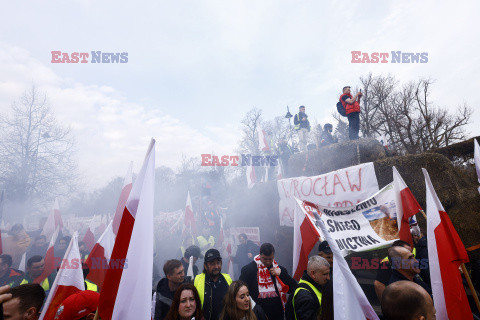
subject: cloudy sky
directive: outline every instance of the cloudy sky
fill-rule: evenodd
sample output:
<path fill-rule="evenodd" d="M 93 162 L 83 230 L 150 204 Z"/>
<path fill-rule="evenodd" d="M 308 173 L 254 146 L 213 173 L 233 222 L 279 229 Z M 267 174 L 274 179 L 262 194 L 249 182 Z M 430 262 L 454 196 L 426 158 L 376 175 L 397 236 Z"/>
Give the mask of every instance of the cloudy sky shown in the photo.
<path fill-rule="evenodd" d="M 4 4 L 0 13 L 0 113 L 8 112 L 12 102 L 33 84 L 47 93 L 51 105 L 59 121 L 72 127 L 76 139 L 79 167 L 88 187 L 100 187 L 114 176 L 123 176 L 129 161 L 134 160 L 134 170 L 138 170 L 151 137 L 157 138 L 157 165 L 178 166 L 182 155 L 200 157 L 200 153 L 232 153 L 240 137 L 239 123 L 244 114 L 253 107 L 263 109 L 266 120 L 285 113 L 287 105 L 295 110 L 300 105 L 306 105 L 309 116 L 323 122 L 329 119 L 344 84 L 357 85 L 359 77 L 368 73 L 379 74 L 391 73 L 403 82 L 424 77 L 436 79 L 431 98 L 439 105 L 454 109 L 465 102 L 474 108 L 479 105 L 480 39 L 474 26 L 480 7 L 479 1 L 275 1 L 271 0 L 213 1 L 208 0 L 136 1 L 86 0 L 58 1 L 40 1 L 11 1 Z M 74 52 L 128 52 L 128 64 L 51 64 L 51 51 Z M 428 64 L 351 64 L 351 51 L 368 52 L 428 52 Z M 470 135 L 479 135 L 480 112 L 475 110 L 471 124 L 468 128 Z"/>

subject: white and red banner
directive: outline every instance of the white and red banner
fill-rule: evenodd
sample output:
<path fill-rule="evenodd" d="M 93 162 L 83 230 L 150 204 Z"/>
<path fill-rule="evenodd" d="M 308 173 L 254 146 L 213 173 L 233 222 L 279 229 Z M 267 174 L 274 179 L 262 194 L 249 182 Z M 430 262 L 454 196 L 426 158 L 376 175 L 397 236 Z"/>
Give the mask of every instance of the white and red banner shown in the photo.
<path fill-rule="evenodd" d="M 399 227 L 399 236 L 400 240 L 406 241 L 413 247 L 413 241 L 410 230 L 410 218 L 414 217 L 419 211 L 420 213 L 421 208 L 417 201 L 399 173 L 395 167 L 392 167 L 393 171 L 393 182 L 395 190 L 396 198 L 396 203 L 397 223 Z"/>
<path fill-rule="evenodd" d="M 123 186 L 119 198 L 115 214 L 113 221 L 113 231 L 116 236 L 118 230 L 122 217 L 123 211 L 125 207 L 128 197 L 132 188 L 132 172 L 133 162 L 130 162 L 127 172 L 125 176 Z"/>
<path fill-rule="evenodd" d="M 353 206 L 344 208 L 332 207 L 328 207 L 317 205 L 316 206 L 322 220 L 327 226 L 331 236 L 337 243 L 338 246 L 344 255 L 354 252 L 359 252 L 382 248 L 391 244 L 394 240 L 398 239 L 398 233 L 396 211 L 395 191 L 392 182 L 371 197 Z"/>
<path fill-rule="evenodd" d="M 155 172 L 155 140 L 152 139 L 145 158 L 144 162 L 127 200 L 124 210 L 109 264 L 100 296 L 98 311 L 101 320 L 122 319 L 151 319 L 151 294 L 153 263 L 153 215 Z"/>
<path fill-rule="evenodd" d="M 370 162 L 342 169 L 318 176 L 308 177 L 298 177 L 279 180 L 277 185 L 280 198 L 279 205 L 280 225 L 289 226 L 293 226 L 294 216 L 294 210 L 296 205 L 295 198 L 325 206 L 336 207 L 349 207 L 370 197 L 379 191 L 378 183 L 376 177 L 373 163 Z"/>
<path fill-rule="evenodd" d="M 74 293 L 85 290 L 85 285 L 83 275 L 82 262 L 78 245 L 78 234 L 75 232 L 67 249 L 58 273 L 48 295 L 39 319 L 41 320 L 46 319 L 54 319 L 58 308 L 64 300 Z"/>
<path fill-rule="evenodd" d="M 433 299 L 436 311 L 436 318 L 440 320 L 455 319 L 469 320 L 473 318 L 460 273 L 458 268 L 461 264 L 469 261 L 466 250 L 451 221 L 444 209 L 434 189 L 427 171 L 422 169 L 425 177 L 426 191 L 427 227 L 427 233 L 428 253 Z"/>
<path fill-rule="evenodd" d="M 363 319 L 372 320 L 378 320 L 379 318 L 370 304 L 363 290 L 360 286 L 345 260 L 336 240 L 332 238 L 330 229 L 324 220 L 319 222 L 318 218 L 313 220 L 315 222 L 315 227 L 319 229 L 325 235 L 325 239 L 329 244 L 334 256 L 333 261 L 333 286 L 336 290 L 333 290 L 334 312 L 334 319 L 339 320 Z M 297 201 L 296 210 L 303 211 L 305 216 L 309 216 L 301 202 Z M 318 213 L 312 209 L 312 215 L 309 219 L 314 215 L 313 212 Z"/>
<path fill-rule="evenodd" d="M 97 285 L 100 292 L 102 287 L 106 271 L 108 268 L 115 241 L 115 237 L 112 226 L 112 222 L 110 222 L 103 234 L 100 237 L 98 241 L 94 246 L 85 262 L 89 269 L 89 273 L 86 278 Z"/>

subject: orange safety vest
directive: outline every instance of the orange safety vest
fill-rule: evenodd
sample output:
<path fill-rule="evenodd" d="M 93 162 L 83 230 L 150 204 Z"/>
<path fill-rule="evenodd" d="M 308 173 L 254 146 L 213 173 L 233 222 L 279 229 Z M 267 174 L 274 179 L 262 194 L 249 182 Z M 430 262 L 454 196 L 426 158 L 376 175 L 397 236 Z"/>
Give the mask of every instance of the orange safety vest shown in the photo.
<path fill-rule="evenodd" d="M 350 104 L 346 103 L 343 99 L 344 96 L 348 96 L 348 98 L 352 99 L 352 95 L 345 93 L 340 96 L 340 101 L 344 107 L 347 115 L 353 112 L 360 112 L 360 105 L 357 100 L 356 102 L 355 100 L 353 104 Z"/>

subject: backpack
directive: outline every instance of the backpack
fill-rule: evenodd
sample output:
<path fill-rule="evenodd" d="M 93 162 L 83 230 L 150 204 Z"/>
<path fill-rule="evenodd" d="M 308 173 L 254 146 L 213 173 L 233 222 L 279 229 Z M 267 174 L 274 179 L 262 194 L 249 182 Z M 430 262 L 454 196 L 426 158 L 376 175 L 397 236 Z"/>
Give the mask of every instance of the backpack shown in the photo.
<path fill-rule="evenodd" d="M 338 101 L 336 105 L 338 113 L 342 116 L 344 117 L 348 116 L 346 114 L 346 109 L 343 105 L 341 101 Z"/>

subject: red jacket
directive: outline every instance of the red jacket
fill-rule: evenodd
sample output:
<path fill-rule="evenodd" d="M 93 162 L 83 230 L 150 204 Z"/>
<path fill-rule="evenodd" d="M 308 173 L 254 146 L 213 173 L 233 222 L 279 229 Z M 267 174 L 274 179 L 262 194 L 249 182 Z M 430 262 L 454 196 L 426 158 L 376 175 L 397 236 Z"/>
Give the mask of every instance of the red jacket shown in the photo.
<path fill-rule="evenodd" d="M 346 109 L 346 113 L 347 115 L 353 112 L 360 112 L 360 105 L 358 101 L 354 101 L 354 103 L 353 104 L 349 104 L 344 101 L 343 98 L 344 96 L 348 96 L 348 98 L 352 99 L 352 95 L 345 93 L 340 96 L 340 101 L 345 108 Z"/>

